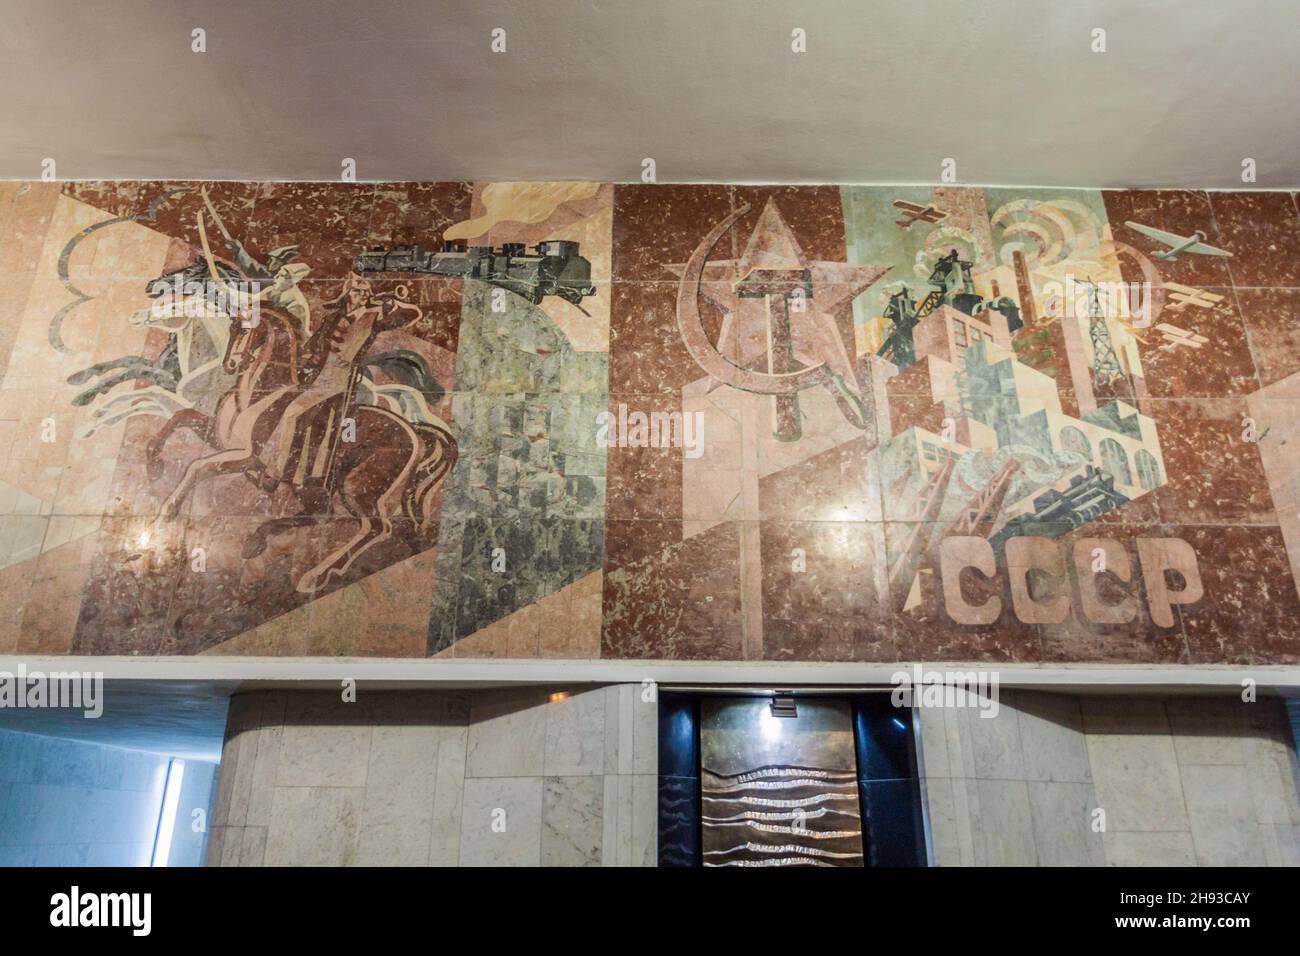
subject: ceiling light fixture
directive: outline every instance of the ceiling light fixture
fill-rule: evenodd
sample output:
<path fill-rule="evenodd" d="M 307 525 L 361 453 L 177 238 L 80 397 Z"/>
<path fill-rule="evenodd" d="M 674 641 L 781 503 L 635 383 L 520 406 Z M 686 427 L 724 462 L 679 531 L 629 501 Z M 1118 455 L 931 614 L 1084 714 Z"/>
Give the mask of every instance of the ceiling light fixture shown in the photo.
<path fill-rule="evenodd" d="M 773 695 L 770 706 L 771 713 L 774 717 L 787 718 L 797 718 L 797 711 L 793 691 L 776 690 Z"/>

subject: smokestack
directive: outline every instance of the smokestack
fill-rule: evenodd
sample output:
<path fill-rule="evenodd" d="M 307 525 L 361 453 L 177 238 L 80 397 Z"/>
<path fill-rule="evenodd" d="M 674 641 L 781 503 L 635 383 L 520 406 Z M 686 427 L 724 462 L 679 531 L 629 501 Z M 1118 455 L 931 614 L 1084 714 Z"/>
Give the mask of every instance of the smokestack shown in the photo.
<path fill-rule="evenodd" d="M 1037 316 L 1029 274 L 1026 261 L 1023 252 L 1016 248 L 1012 253 L 1013 264 L 1016 277 L 1022 322 L 1027 327 L 1034 327 L 1037 323 Z"/>

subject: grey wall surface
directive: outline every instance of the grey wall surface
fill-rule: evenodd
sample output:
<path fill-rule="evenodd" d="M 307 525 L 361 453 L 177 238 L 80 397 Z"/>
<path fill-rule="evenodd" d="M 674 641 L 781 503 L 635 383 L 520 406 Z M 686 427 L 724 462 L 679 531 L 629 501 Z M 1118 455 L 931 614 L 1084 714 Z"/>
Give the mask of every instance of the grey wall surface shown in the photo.
<path fill-rule="evenodd" d="M 344 703 L 337 692 L 253 692 L 232 698 L 207 858 L 208 865 L 607 866 L 655 865 L 657 811 L 657 706 L 642 700 L 640 685 L 618 685 L 577 691 L 553 701 L 550 688 L 458 692 L 360 692 L 356 703 Z"/>
<path fill-rule="evenodd" d="M 354 159 L 361 180 L 640 180 L 643 158 L 654 158 L 659 182 L 936 183 L 944 159 L 955 159 L 958 183 L 1028 185 L 1241 187 L 1242 159 L 1257 160 L 1260 188 L 1300 187 L 1300 133 L 1294 94 L 1300 61 L 1294 0 L 1127 2 L 828 0 L 803 5 L 767 0 L 657 0 L 653 3 L 386 0 L 382 4 L 311 0 L 215 4 L 205 0 L 88 4 L 71 0 L 0 0 L 5 27 L 0 36 L 0 177 L 35 178 L 52 158 L 60 178 L 289 179 L 339 181 L 343 158 Z M 804 30 L 807 53 L 792 51 L 793 30 Z M 206 52 L 191 51 L 195 29 L 205 30 Z M 491 52 L 492 33 L 505 30 L 505 52 Z M 1098 29 L 1106 31 L 1105 52 L 1093 52 Z"/>
<path fill-rule="evenodd" d="M 148 866 L 153 851 L 168 757 L 110 746 L 9 731 L 0 731 L 0 866 Z M 202 859 L 204 834 L 193 832 L 191 810 L 208 807 L 215 768 L 214 764 L 187 760 L 169 863 L 173 866 L 197 866 Z"/>
<path fill-rule="evenodd" d="M 984 719 L 975 708 L 920 708 L 923 778 L 936 865 L 1142 865 L 1300 865 L 1300 770 L 1282 701 L 1272 697 L 1248 705 L 1235 698 L 1145 698 L 1118 696 L 1075 696 L 1003 690 L 997 717 Z M 1092 830 L 1093 810 L 1105 810 L 1105 832 Z"/>

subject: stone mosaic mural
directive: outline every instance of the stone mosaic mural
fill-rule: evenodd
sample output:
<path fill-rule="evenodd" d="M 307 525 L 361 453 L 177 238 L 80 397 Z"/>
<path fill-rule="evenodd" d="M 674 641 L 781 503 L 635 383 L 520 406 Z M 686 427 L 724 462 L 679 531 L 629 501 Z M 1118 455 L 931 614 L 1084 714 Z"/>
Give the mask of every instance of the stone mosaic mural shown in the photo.
<path fill-rule="evenodd" d="M 890 187 L 669 186 L 586 183 L 0 183 L 0 654 L 178 654 L 1295 664 L 1300 662 L 1300 219 L 1294 194 Z"/>

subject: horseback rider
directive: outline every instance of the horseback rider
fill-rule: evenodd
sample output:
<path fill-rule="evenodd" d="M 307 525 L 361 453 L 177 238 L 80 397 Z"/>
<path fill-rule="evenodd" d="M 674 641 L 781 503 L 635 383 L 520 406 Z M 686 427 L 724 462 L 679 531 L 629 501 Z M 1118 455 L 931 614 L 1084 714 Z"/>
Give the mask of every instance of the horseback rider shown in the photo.
<path fill-rule="evenodd" d="M 329 462 L 343 426 L 343 419 L 354 400 L 362 365 L 376 336 L 381 332 L 403 328 L 419 320 L 423 314 L 420 308 L 401 299 L 401 293 L 376 295 L 370 282 L 350 272 L 340 295 L 327 304 L 335 311 L 305 343 L 300 360 L 299 383 L 305 388 L 286 406 L 272 439 L 278 442 L 275 457 L 282 479 L 299 486 L 327 479 Z M 321 450 L 322 442 L 329 441 L 329 451 L 323 460 L 318 453 L 314 462 L 304 461 L 313 448 Z"/>

